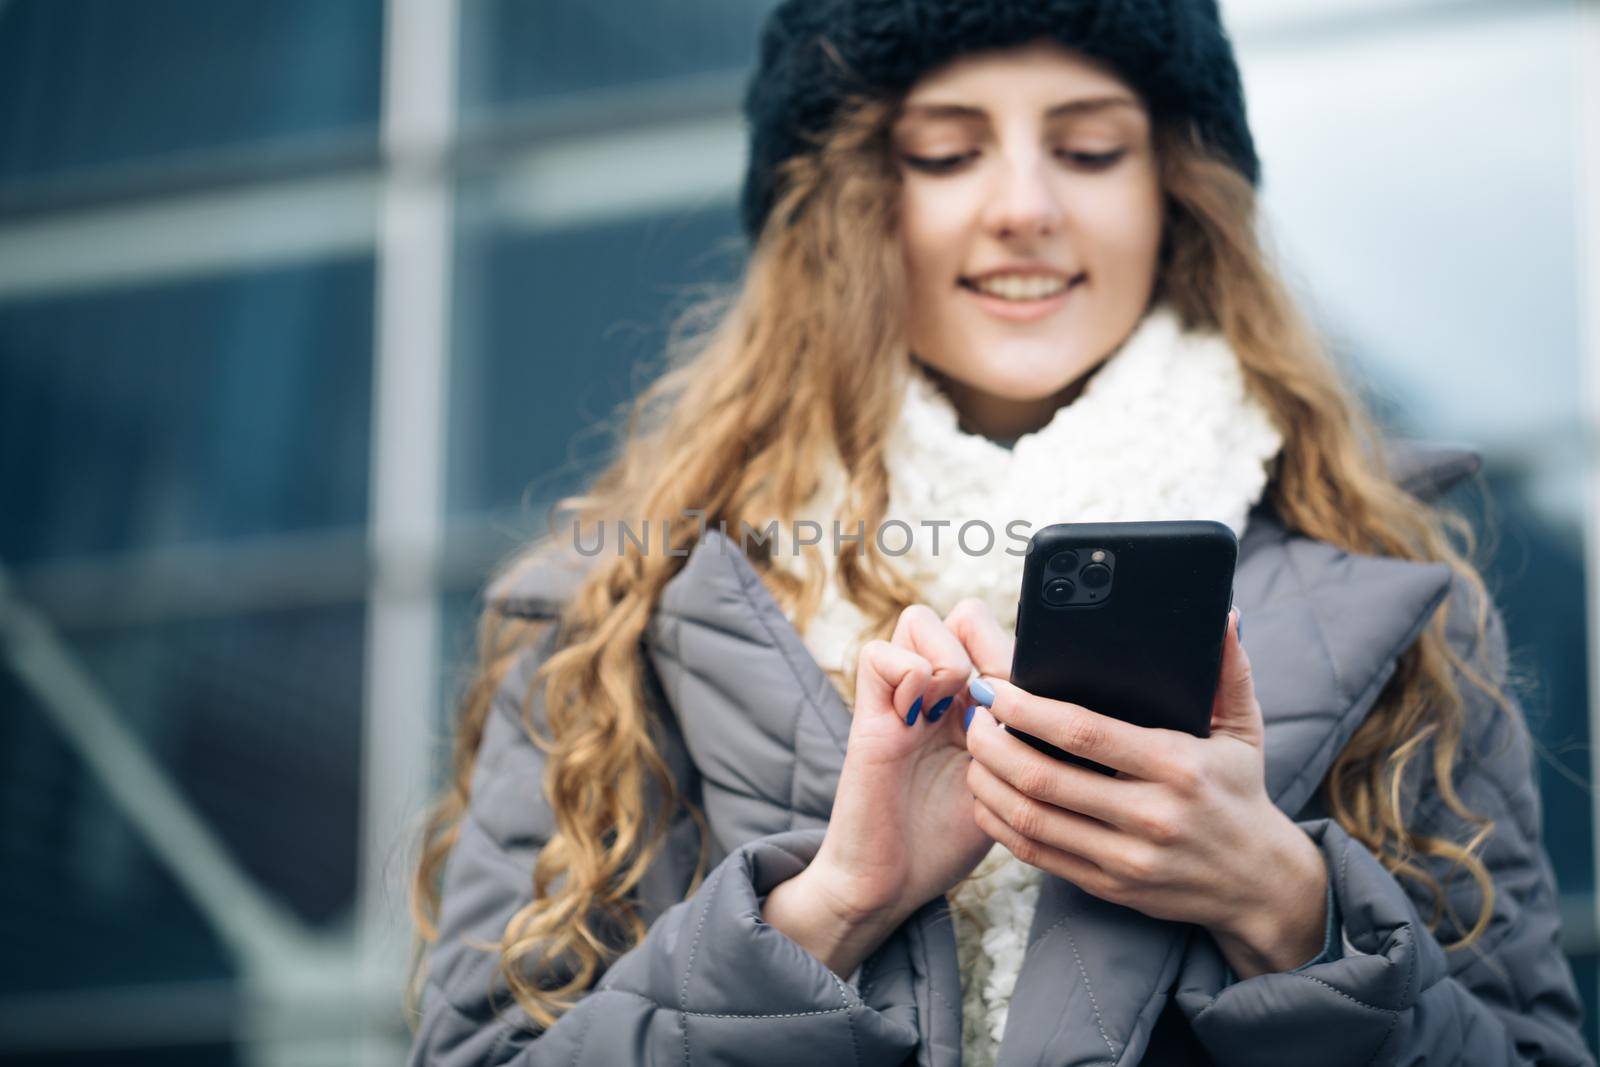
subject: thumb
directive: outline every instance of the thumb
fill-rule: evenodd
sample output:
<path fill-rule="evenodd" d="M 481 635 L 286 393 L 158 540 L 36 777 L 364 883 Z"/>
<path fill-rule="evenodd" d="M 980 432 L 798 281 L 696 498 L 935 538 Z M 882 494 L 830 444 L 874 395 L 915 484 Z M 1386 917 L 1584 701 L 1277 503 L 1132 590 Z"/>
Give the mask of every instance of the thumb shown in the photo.
<path fill-rule="evenodd" d="M 965 649 L 978 674 L 1009 680 L 1014 648 L 1014 639 L 1002 628 L 989 604 L 978 597 L 967 597 L 956 604 L 944 620 L 944 624 L 957 638 Z"/>
<path fill-rule="evenodd" d="M 1259 748 L 1263 742 L 1263 715 L 1255 693 L 1250 661 L 1239 639 L 1241 618 L 1236 607 L 1231 611 L 1224 641 L 1223 655 L 1217 690 L 1213 702 L 1211 728 L 1212 734 L 1223 733 L 1237 737 Z"/>

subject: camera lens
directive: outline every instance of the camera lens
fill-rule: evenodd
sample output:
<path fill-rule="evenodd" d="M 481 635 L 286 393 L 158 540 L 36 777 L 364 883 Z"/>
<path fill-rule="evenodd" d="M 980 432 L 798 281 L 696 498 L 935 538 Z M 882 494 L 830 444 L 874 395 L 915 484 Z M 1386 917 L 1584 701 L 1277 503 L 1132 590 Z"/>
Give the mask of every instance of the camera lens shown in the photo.
<path fill-rule="evenodd" d="M 1085 586 L 1091 589 L 1100 589 L 1106 586 L 1111 581 L 1111 573 L 1109 568 L 1102 564 L 1095 563 L 1083 568 L 1080 578 Z"/>
<path fill-rule="evenodd" d="M 1043 599 L 1048 603 L 1054 605 L 1064 605 L 1070 601 L 1075 588 L 1071 581 L 1063 578 L 1058 578 L 1047 581 L 1043 593 Z"/>
<path fill-rule="evenodd" d="M 1065 574 L 1075 570 L 1078 562 L 1077 553 L 1071 550 L 1066 550 L 1056 554 L 1049 560 L 1048 569 L 1053 572 Z"/>

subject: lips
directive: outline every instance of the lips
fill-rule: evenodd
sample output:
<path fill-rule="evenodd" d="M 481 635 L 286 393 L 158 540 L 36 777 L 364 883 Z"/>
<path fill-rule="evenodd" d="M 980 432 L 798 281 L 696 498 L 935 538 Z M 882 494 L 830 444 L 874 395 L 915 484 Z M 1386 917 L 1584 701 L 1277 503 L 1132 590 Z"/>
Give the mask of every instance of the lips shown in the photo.
<path fill-rule="evenodd" d="M 963 287 L 977 291 L 976 280 L 976 276 L 972 277 L 958 277 L 958 285 Z M 1086 273 L 1081 273 L 1068 280 L 1068 289 L 1069 289 L 1086 279 Z M 1026 276 L 1029 272 L 1014 272 L 1020 273 Z M 1006 273 L 1004 272 L 994 272 L 997 273 Z"/>
<path fill-rule="evenodd" d="M 997 318 L 1013 321 L 1029 321 L 1042 318 L 1055 312 L 1063 306 L 1087 278 L 1087 274 L 1080 274 L 1071 281 L 1066 288 L 1051 296 L 1033 300 L 1011 300 L 986 294 L 965 279 L 961 279 L 958 284 L 971 295 L 980 308 Z"/>

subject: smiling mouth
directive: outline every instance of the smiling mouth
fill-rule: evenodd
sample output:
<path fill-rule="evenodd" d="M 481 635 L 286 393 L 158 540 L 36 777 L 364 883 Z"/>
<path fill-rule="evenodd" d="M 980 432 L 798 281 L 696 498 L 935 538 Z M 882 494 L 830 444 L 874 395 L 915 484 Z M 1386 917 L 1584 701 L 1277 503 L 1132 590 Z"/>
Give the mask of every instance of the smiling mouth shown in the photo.
<path fill-rule="evenodd" d="M 991 318 L 1020 324 L 1042 321 L 1055 315 L 1070 303 L 1069 299 L 1087 279 L 1087 273 L 1082 273 L 1074 278 L 1063 288 L 1050 295 L 1036 298 L 1011 299 L 985 292 L 967 279 L 959 279 L 958 284 L 972 296 L 978 308 Z"/>
<path fill-rule="evenodd" d="M 1060 298 L 1073 290 L 1088 277 L 1086 273 L 1081 273 L 1068 281 L 1065 287 L 1044 297 L 1024 298 L 1013 298 L 1000 296 L 979 288 L 973 280 L 968 278 L 958 278 L 958 285 L 968 291 L 992 300 L 1024 306 L 1046 303 Z"/>

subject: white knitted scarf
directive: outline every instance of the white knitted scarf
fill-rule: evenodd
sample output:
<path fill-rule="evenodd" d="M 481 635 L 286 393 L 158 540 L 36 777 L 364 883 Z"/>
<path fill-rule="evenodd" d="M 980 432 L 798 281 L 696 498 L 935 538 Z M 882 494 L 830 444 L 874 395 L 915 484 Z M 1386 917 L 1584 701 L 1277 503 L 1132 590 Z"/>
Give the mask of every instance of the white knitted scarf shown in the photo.
<path fill-rule="evenodd" d="M 1054 522 L 1213 519 L 1243 535 L 1248 513 L 1265 489 L 1269 464 L 1283 443 L 1265 410 L 1247 392 L 1235 352 L 1219 334 L 1184 331 L 1175 310 L 1157 304 L 1098 371 L 1075 401 L 1059 409 L 1046 426 L 1017 440 L 1010 448 L 959 428 L 956 409 L 922 370 L 913 370 L 887 449 L 891 501 L 886 518 L 906 525 L 884 528 L 881 543 L 892 553 L 910 544 L 893 562 L 923 593 L 923 600 L 942 616 L 968 595 L 986 599 L 1006 631 L 1014 632 L 1025 542 L 1032 532 Z M 1004 1027 L 1037 898 L 1039 874 L 998 845 L 951 897 L 963 983 L 963 1064 L 992 1065 Z M 822 545 L 830 573 L 818 614 L 802 636 L 821 666 L 832 673 L 853 665 L 868 620 L 837 591 L 830 541 Z M 842 471 L 830 471 L 806 511 L 828 528 L 842 485 Z M 982 520 L 994 533 L 992 544 L 978 525 L 957 536 L 969 520 Z M 787 548 L 774 561 L 797 568 Z"/>

